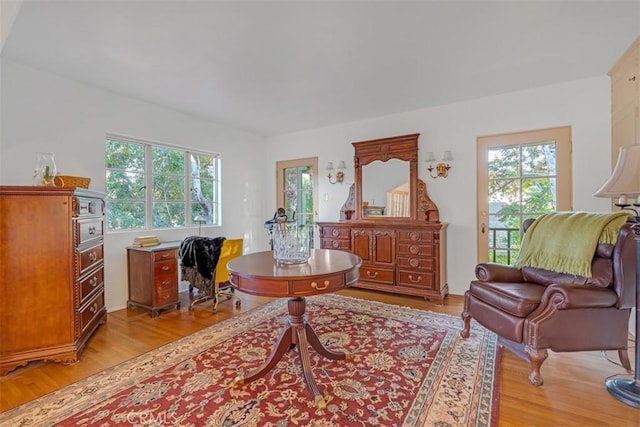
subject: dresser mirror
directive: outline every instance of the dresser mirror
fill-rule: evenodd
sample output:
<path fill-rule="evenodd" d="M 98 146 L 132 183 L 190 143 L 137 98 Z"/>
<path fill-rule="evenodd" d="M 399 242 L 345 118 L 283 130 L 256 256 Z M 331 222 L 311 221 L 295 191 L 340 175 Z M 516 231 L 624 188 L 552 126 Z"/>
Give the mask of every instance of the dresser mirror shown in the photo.
<path fill-rule="evenodd" d="M 410 167 L 408 161 L 392 158 L 385 162 L 378 160 L 372 162 L 362 167 L 361 188 L 363 217 L 377 217 L 381 216 L 388 217 L 410 217 Z"/>
<path fill-rule="evenodd" d="M 354 160 L 355 180 L 355 195 L 354 206 L 356 219 L 417 219 L 417 187 L 418 183 L 417 172 L 417 142 L 419 134 L 407 135 L 352 143 L 355 150 Z"/>

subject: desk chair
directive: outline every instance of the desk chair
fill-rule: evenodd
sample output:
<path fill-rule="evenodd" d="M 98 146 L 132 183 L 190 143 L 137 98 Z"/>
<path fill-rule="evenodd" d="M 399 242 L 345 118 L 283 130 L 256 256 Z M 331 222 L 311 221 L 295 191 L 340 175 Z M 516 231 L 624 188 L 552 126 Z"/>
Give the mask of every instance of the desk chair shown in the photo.
<path fill-rule="evenodd" d="M 240 308 L 241 300 L 235 295 L 234 290 L 229 281 L 230 276 L 227 267 L 227 263 L 234 258 L 242 255 L 243 247 L 243 239 L 227 239 L 222 237 L 212 238 L 192 236 L 185 239 L 182 243 L 179 250 L 182 278 L 190 283 L 189 288 L 190 294 L 195 286 L 200 292 L 200 296 L 193 300 L 189 307 L 189 311 L 194 311 L 196 305 L 210 300 L 214 301 L 212 310 L 215 314 L 221 298 L 226 296 L 226 300 L 235 299 L 235 307 Z"/>

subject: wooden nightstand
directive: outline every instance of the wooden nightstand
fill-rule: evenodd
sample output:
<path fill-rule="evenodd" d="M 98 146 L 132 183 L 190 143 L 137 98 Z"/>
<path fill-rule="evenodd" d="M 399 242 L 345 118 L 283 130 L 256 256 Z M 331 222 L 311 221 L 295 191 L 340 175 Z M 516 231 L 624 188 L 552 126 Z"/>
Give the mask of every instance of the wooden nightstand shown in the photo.
<path fill-rule="evenodd" d="M 128 308 L 138 307 L 150 310 L 151 317 L 156 317 L 161 309 L 180 308 L 180 303 L 178 293 L 178 261 L 177 252 L 180 241 L 162 243 L 158 245 L 149 247 L 137 247 L 131 246 L 127 248 L 128 274 L 128 288 L 129 298 L 127 304 Z"/>

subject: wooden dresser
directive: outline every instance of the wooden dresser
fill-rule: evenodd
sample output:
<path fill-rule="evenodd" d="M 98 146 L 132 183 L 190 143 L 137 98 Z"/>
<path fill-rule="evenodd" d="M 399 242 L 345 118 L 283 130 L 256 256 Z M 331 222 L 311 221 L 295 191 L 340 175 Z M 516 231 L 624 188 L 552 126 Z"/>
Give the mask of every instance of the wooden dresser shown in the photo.
<path fill-rule="evenodd" d="M 148 247 L 127 247 L 128 273 L 128 288 L 129 294 L 128 307 L 138 307 L 150 310 L 151 317 L 156 317 L 160 310 L 171 308 L 180 308 L 180 304 L 178 292 L 178 266 L 177 251 L 181 242 L 166 242 L 159 245 Z"/>
<path fill-rule="evenodd" d="M 104 290 L 103 240 L 104 218 L 104 193 L 70 187 L 0 186 L 0 376 L 35 359 L 75 364 L 90 337 L 100 324 L 106 322 Z"/>
<path fill-rule="evenodd" d="M 446 224 L 440 222 L 438 209 L 428 196 L 425 183 L 417 178 L 417 146 L 418 134 L 407 135 L 353 143 L 355 150 L 354 162 L 355 182 L 340 215 L 341 220 L 336 222 L 318 222 L 321 248 L 349 251 L 362 257 L 359 281 L 353 286 L 396 293 L 420 296 L 442 304 L 448 292 L 446 277 Z M 390 216 L 382 211 L 371 214 L 363 199 L 363 193 L 372 194 L 389 183 L 385 191 L 400 187 L 409 189 L 404 202 L 409 208 L 403 216 Z M 365 174 L 362 169 L 366 166 L 375 168 Z M 354 212 L 348 221 L 346 212 Z M 389 206 L 385 206 L 384 212 L 390 211 Z M 400 182 L 393 182 L 395 176 Z"/>
<path fill-rule="evenodd" d="M 441 223 L 431 223 L 420 224 L 399 221 L 382 225 L 379 221 L 343 221 L 339 222 L 319 222 L 321 248 L 345 250 L 360 256 L 363 261 L 360 271 L 360 280 L 353 286 L 402 294 L 421 296 L 441 304 L 448 292 L 448 286 L 446 280 L 446 232 L 446 225 Z"/>

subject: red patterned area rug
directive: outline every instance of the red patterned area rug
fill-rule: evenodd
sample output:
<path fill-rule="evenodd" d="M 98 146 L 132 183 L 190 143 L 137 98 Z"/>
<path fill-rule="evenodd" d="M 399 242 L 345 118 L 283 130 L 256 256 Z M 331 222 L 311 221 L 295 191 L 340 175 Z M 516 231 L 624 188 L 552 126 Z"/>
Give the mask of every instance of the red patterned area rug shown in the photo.
<path fill-rule="evenodd" d="M 287 299 L 277 300 L 229 319 L 0 415 L 0 425 L 13 426 L 61 425 L 68 426 L 280 426 L 497 426 L 499 348 L 495 335 L 473 322 L 471 338 L 464 340 L 458 336 L 463 322 L 457 317 L 336 295 L 323 295 L 307 298 L 307 318 L 326 347 L 355 354 L 352 360 L 328 360 L 309 348 L 314 377 L 328 405 L 319 410 L 305 386 L 297 351 L 289 351 L 270 373 L 263 378 L 237 388 L 231 385 L 238 373 L 252 371 L 267 358 L 287 317 Z"/>

